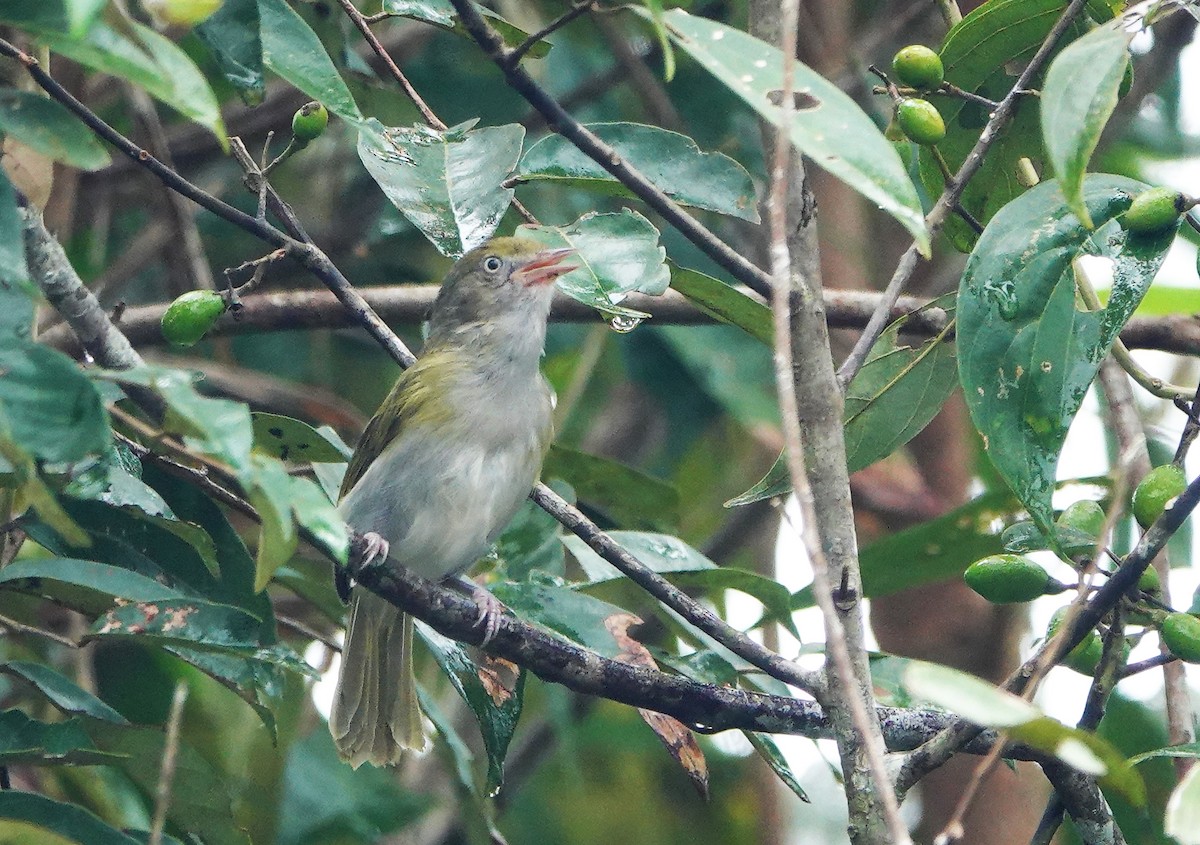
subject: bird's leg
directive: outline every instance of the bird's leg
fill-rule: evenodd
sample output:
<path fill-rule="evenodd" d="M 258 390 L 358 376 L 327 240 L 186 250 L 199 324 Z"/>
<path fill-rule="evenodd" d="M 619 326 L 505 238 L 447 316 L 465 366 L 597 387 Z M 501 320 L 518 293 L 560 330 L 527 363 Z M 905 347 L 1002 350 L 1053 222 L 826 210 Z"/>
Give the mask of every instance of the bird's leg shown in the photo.
<path fill-rule="evenodd" d="M 383 563 L 388 558 L 390 543 L 375 531 L 362 534 L 353 533 L 350 545 L 350 560 L 356 563 L 360 569 Z M 336 592 L 344 604 L 349 602 L 353 580 L 349 570 L 345 567 L 336 567 L 334 572 Z"/>
<path fill-rule="evenodd" d="M 482 586 L 462 576 L 458 576 L 445 582 L 447 586 L 471 598 L 475 603 L 478 609 L 478 615 L 474 627 L 482 627 L 484 631 L 484 637 L 479 646 L 485 647 L 497 634 L 505 608 L 502 602 Z"/>

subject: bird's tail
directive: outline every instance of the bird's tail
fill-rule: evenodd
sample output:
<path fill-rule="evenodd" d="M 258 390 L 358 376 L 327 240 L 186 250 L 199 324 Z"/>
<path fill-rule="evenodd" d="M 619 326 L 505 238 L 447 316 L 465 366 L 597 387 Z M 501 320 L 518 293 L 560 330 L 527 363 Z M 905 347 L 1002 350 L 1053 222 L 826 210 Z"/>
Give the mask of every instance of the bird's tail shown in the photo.
<path fill-rule="evenodd" d="M 424 750 L 425 740 L 412 665 L 413 619 L 384 600 L 360 587 L 355 589 L 330 721 L 330 729 L 340 756 L 356 768 L 366 761 L 378 766 L 398 763 L 405 749 Z"/>

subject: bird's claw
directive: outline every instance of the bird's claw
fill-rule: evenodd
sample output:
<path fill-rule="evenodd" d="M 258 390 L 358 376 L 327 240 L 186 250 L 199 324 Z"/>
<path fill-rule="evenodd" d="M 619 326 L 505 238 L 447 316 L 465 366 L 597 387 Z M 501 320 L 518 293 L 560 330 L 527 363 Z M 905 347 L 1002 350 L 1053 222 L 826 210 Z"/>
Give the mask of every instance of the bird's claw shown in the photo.
<path fill-rule="evenodd" d="M 486 647 L 494 638 L 498 632 L 505 608 L 502 602 L 486 589 L 465 578 L 460 578 L 450 582 L 450 586 L 454 587 L 471 598 L 477 606 L 478 612 L 474 627 L 483 629 L 484 635 L 479 647 Z"/>
<path fill-rule="evenodd" d="M 353 535 L 350 548 L 350 559 L 358 571 L 378 565 L 386 561 L 390 550 L 390 543 L 376 532 L 367 532 Z M 344 567 L 336 567 L 334 572 L 336 592 L 344 605 L 349 603 L 351 589 L 354 582 L 350 570 Z"/>

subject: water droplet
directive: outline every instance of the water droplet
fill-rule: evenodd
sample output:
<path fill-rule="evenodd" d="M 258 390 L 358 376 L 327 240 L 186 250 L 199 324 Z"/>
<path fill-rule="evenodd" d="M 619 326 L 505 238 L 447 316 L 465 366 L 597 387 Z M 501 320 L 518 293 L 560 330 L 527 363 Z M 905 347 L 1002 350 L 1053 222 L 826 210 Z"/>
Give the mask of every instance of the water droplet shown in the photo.
<path fill-rule="evenodd" d="M 610 322 L 610 328 L 617 333 L 626 334 L 631 332 L 640 325 L 642 319 L 638 317 L 627 315 L 614 315 Z"/>
<path fill-rule="evenodd" d="M 497 785 L 488 792 L 487 797 L 493 799 L 497 798 L 501 794 L 502 788 L 500 785 Z"/>

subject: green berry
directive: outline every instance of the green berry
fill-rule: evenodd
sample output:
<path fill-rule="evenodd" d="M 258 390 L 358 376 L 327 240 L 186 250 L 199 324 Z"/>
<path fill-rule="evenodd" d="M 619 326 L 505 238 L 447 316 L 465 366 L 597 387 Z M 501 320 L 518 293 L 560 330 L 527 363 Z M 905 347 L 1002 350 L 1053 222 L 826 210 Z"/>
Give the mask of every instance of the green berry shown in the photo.
<path fill-rule="evenodd" d="M 1139 577 L 1138 588 L 1146 593 L 1156 594 L 1161 592 L 1161 582 L 1160 577 L 1156 569 L 1152 566 L 1148 566 Z"/>
<path fill-rule="evenodd" d="M 911 98 L 900 101 L 896 109 L 896 120 L 903 131 L 913 142 L 923 145 L 934 145 L 945 137 L 946 131 L 943 119 L 934 105 L 926 100 L 918 98 Z"/>
<path fill-rule="evenodd" d="M 1098 538 L 1105 522 L 1105 515 L 1103 510 L 1096 501 L 1084 500 L 1071 504 L 1061 513 L 1056 522 L 1058 527 L 1075 529 L 1093 538 Z"/>
<path fill-rule="evenodd" d="M 922 45 L 914 44 L 903 48 L 893 57 L 892 71 L 899 81 L 914 88 L 925 90 L 938 88 L 944 78 L 944 70 L 942 61 L 936 52 Z"/>
<path fill-rule="evenodd" d="M 294 138 L 298 145 L 303 146 L 320 136 L 324 131 L 328 123 L 329 114 L 326 108 L 319 102 L 313 101 L 304 105 L 294 113 L 292 124 L 292 131 Z"/>
<path fill-rule="evenodd" d="M 1151 234 L 1162 232 L 1174 225 L 1188 205 L 1187 200 L 1180 192 L 1161 187 L 1156 187 L 1145 190 L 1134 198 L 1131 205 L 1122 218 L 1124 226 L 1132 233 Z"/>
<path fill-rule="evenodd" d="M 202 22 L 218 11 L 225 0 L 143 0 L 143 5 L 155 21 L 160 24 L 188 27 L 194 26 Z"/>
<path fill-rule="evenodd" d="M 964 574 L 964 579 L 973 590 L 989 601 L 997 604 L 1027 602 L 1044 594 L 1053 587 L 1052 579 L 1040 565 L 1025 556 L 1012 554 L 998 554 L 979 560 L 968 567 Z"/>
<path fill-rule="evenodd" d="M 1160 517 L 1170 502 L 1183 493 L 1187 486 L 1186 478 L 1182 469 L 1173 463 L 1153 468 L 1135 489 L 1132 499 L 1132 509 L 1134 517 L 1143 528 L 1149 527 Z"/>
<path fill-rule="evenodd" d="M 1200 663 L 1200 619 L 1189 614 L 1176 612 L 1170 614 L 1162 621 L 1160 631 L 1163 644 L 1177 657 L 1185 662 Z"/>
<path fill-rule="evenodd" d="M 1094 675 L 1103 657 L 1103 640 L 1094 629 L 1088 632 L 1084 639 L 1066 654 L 1062 659 L 1062 664 L 1075 671 L 1088 676 Z M 1068 609 L 1064 607 L 1056 611 L 1052 617 L 1047 632 L 1047 638 L 1053 637 L 1061 626 Z M 1126 639 L 1123 644 L 1123 657 L 1126 662 L 1132 649 L 1131 643 Z"/>
<path fill-rule="evenodd" d="M 193 290 L 182 295 L 172 302 L 161 319 L 161 330 L 165 339 L 176 346 L 192 346 L 202 338 L 226 309 L 226 302 L 221 295 L 211 290 Z"/>

